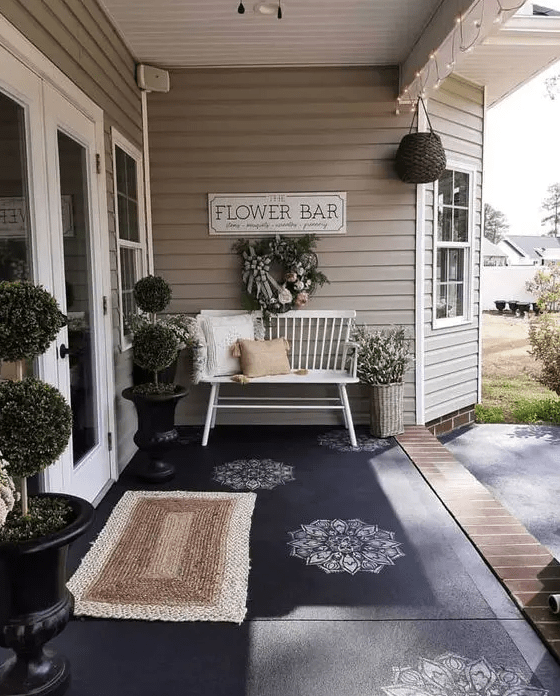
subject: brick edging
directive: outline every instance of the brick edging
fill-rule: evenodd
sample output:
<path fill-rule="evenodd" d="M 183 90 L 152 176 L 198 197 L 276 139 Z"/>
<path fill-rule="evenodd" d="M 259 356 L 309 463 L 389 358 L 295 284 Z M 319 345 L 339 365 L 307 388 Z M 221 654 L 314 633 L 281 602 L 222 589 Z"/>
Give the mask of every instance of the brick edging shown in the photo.
<path fill-rule="evenodd" d="M 551 593 L 560 593 L 560 564 L 492 494 L 423 426 L 409 426 L 396 440 L 477 550 L 554 656 L 560 661 L 560 621 L 549 611 L 548 598 Z"/>

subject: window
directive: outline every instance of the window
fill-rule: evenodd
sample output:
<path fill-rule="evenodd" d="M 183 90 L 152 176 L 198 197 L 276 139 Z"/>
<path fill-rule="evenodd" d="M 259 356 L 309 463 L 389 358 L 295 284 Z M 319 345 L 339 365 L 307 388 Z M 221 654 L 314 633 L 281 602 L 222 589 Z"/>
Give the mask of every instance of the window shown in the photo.
<path fill-rule="evenodd" d="M 122 351 L 131 347 L 131 336 L 127 318 L 137 311 L 133 292 L 135 284 L 145 273 L 146 246 L 143 207 L 142 185 L 143 179 L 141 153 L 113 129 L 113 155 L 116 220 L 118 281 L 121 346 Z"/>
<path fill-rule="evenodd" d="M 474 173 L 457 169 L 448 169 L 440 178 L 436 185 L 437 205 L 437 223 L 435 239 L 434 270 L 434 308 L 433 317 L 435 326 L 445 326 L 464 322 L 470 319 L 470 280 L 473 209 L 473 194 L 472 190 Z"/>

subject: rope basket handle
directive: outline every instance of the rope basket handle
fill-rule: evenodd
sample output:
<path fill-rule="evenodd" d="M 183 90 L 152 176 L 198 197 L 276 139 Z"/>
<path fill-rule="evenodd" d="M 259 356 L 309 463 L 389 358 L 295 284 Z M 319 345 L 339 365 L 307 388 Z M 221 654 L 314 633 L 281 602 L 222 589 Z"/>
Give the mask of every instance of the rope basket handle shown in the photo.
<path fill-rule="evenodd" d="M 414 125 L 414 120 L 417 119 L 417 130 L 418 132 L 419 111 L 419 107 L 420 103 L 421 103 L 425 113 L 429 127 L 431 133 L 434 133 L 433 128 L 430 119 L 429 115 L 422 97 L 418 97 L 416 107 L 409 130 L 409 134 L 411 133 Z"/>

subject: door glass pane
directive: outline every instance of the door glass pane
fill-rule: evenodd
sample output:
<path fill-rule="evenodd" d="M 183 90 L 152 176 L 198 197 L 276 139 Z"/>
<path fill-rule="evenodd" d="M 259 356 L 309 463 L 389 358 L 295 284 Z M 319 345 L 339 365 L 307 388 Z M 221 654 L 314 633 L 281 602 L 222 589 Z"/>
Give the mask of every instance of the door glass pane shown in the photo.
<path fill-rule="evenodd" d="M 27 186 L 25 127 L 25 112 L 21 106 L 0 92 L 0 177 L 0 280 L 22 280 L 30 277 L 30 266 L 29 253 L 30 247 L 29 206 Z"/>
<path fill-rule="evenodd" d="M 31 278 L 30 242 L 31 234 L 27 180 L 25 122 L 25 109 L 0 91 L 0 270 L 0 280 L 22 280 Z M 0 363 L 0 377 L 16 379 L 16 368 L 14 363 Z M 24 369 L 26 374 L 31 374 L 34 368 L 30 360 Z"/>
<path fill-rule="evenodd" d="M 88 197 L 88 186 L 86 162 L 86 152 L 84 147 L 60 131 L 58 141 L 62 203 L 64 263 L 68 320 L 70 385 L 73 420 L 73 454 L 75 466 L 98 441 L 98 429 L 96 419 L 96 386 L 95 362 L 93 350 L 94 342 L 92 283 Z"/>

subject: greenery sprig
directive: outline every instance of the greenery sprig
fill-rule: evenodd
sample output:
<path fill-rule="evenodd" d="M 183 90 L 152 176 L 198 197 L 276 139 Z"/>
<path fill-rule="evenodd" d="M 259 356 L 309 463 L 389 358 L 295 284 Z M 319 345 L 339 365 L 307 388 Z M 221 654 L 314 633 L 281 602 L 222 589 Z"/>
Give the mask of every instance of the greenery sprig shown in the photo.
<path fill-rule="evenodd" d="M 358 325 L 353 332 L 352 339 L 357 345 L 358 354 L 357 363 L 357 374 L 361 383 L 372 385 L 384 385 L 402 383 L 406 370 L 413 360 L 411 353 L 410 340 L 406 336 L 404 327 L 393 327 L 389 329 L 373 330 L 366 326 Z"/>

